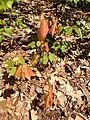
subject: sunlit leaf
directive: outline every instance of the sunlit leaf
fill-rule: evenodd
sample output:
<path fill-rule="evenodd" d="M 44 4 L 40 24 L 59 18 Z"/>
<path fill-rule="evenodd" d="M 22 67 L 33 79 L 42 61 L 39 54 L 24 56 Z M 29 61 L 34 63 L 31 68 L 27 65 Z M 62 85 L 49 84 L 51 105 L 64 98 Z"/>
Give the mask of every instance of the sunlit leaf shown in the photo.
<path fill-rule="evenodd" d="M 55 54 L 54 54 L 50 52 L 49 53 L 49 59 L 51 63 L 56 60 Z"/>
<path fill-rule="evenodd" d="M 60 42 L 55 42 L 51 48 L 56 49 L 54 50 L 58 50 L 61 46 L 60 47 Z"/>
<path fill-rule="evenodd" d="M 7 37 L 11 37 L 11 34 L 6 32 L 3 32 L 3 35 Z"/>
<path fill-rule="evenodd" d="M 35 41 L 33 41 L 29 44 L 27 45 L 30 46 L 32 49 L 36 47 L 35 45 Z"/>
<path fill-rule="evenodd" d="M 6 5 L 7 3 L 8 8 L 12 8 L 13 0 L 7 0 Z"/>
<path fill-rule="evenodd" d="M 67 46 L 65 44 L 61 46 L 61 50 L 63 53 L 67 51 L 66 50 Z"/>
<path fill-rule="evenodd" d="M 88 40 L 90 37 L 90 32 L 87 36 Z"/>
<path fill-rule="evenodd" d="M 60 32 L 61 34 L 64 28 L 63 26 L 60 26 L 59 31 L 60 29 Z"/>
<path fill-rule="evenodd" d="M 11 67 L 10 74 L 9 72 L 9 77 L 14 75 L 16 71 L 16 67 Z"/>
<path fill-rule="evenodd" d="M 9 28 L 5 28 L 5 32 L 10 33 L 12 33 L 12 30 Z"/>
<path fill-rule="evenodd" d="M 10 60 L 6 61 L 6 67 L 7 65 L 6 69 L 7 67 L 7 71 L 10 71 L 13 66 L 14 68 L 15 61 L 14 63 L 13 59 L 8 59 Z"/>
<path fill-rule="evenodd" d="M 25 61 L 22 56 L 18 56 L 18 64 L 24 64 L 25 62 Z"/>
<path fill-rule="evenodd" d="M 39 47 L 40 47 L 41 43 L 40 41 L 37 41 L 36 45 Z"/>
<path fill-rule="evenodd" d="M 78 21 L 76 22 L 79 27 L 81 24 L 81 23 L 82 22 Z"/>

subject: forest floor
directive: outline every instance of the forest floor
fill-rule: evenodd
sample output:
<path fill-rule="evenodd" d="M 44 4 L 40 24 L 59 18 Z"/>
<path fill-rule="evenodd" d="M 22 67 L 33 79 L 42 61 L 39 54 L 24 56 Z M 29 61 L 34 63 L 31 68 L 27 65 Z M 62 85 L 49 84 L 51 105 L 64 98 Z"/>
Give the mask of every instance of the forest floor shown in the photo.
<path fill-rule="evenodd" d="M 6 39 L 0 43 L 0 120 L 90 120 L 90 39 L 83 37 L 81 40 L 79 37 L 72 35 L 67 37 L 61 34 L 54 38 L 56 40 L 61 40 L 70 41 L 72 44 L 72 48 L 68 50 L 65 54 L 58 52 L 57 57 L 55 62 L 51 63 L 49 61 L 48 65 L 41 65 L 37 62 L 36 64 L 32 66 L 32 62 L 33 56 L 37 54 L 37 51 L 29 48 L 28 44 L 37 38 L 37 30 L 40 24 L 40 16 L 43 10 L 44 15 L 49 18 L 53 15 L 57 16 L 61 19 L 68 19 L 67 23 L 70 22 L 72 18 L 74 22 L 83 18 L 87 19 L 88 16 L 90 16 L 90 7 L 83 9 L 75 7 L 66 6 L 62 9 L 58 8 L 56 13 L 56 6 L 53 6 L 53 3 L 43 1 L 35 0 L 28 3 L 21 3 L 15 7 L 16 10 L 10 14 L 3 14 L 0 18 L 7 21 L 3 26 L 0 25 L 0 27 L 4 27 L 14 28 L 14 32 L 12 34 L 12 38 L 6 37 Z M 23 56 L 27 64 L 31 67 L 35 74 L 36 75 L 29 80 L 16 80 L 13 76 L 9 78 L 7 72 L 6 74 L 5 63 L 7 59 L 16 57 L 17 56 Z M 23 24 L 28 27 L 21 26 L 16 25 L 15 29 L 13 24 L 17 17 L 17 20 L 23 20 Z M 61 24 L 59 19 L 58 24 Z M 90 22 L 88 26 L 90 29 Z"/>

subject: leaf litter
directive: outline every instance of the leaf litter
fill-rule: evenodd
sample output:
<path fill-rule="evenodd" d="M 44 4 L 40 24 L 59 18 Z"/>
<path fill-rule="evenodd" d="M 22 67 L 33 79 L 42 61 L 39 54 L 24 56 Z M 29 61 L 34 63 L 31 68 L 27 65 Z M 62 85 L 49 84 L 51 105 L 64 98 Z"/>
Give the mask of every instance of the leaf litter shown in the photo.
<path fill-rule="evenodd" d="M 74 44 L 77 48 L 77 52 L 76 50 L 72 50 L 72 54 L 63 58 L 59 57 L 57 59 L 52 65 L 41 67 L 35 63 L 34 73 L 30 70 L 32 69 L 28 67 L 27 64 L 23 65 L 23 69 L 26 69 L 26 72 L 22 71 L 24 73 L 21 73 L 21 70 L 15 74 L 15 77 L 21 77 L 20 74 L 23 74 L 22 80 L 18 80 L 14 81 L 14 78 L 9 78 L 6 76 L 2 76 L 2 72 L 5 71 L 5 61 L 10 57 L 15 57 L 18 55 L 22 55 L 30 66 L 31 64 L 31 58 L 36 51 L 30 50 L 22 50 L 22 46 L 23 44 L 27 45 L 28 41 L 33 41 L 33 39 L 37 38 L 30 35 L 34 34 L 35 36 L 35 31 L 37 30 L 39 22 L 40 8 L 38 13 L 38 5 L 44 7 L 42 8 L 46 7 L 46 16 L 48 17 L 47 13 L 49 14 L 48 12 L 50 8 L 47 7 L 47 2 L 43 1 L 42 0 L 39 4 L 37 0 L 33 1 L 29 3 L 25 0 L 25 6 L 23 2 L 24 7 L 18 7 L 18 12 L 22 13 L 21 14 L 21 17 L 24 17 L 24 23 L 28 24 L 29 28 L 28 27 L 26 31 L 30 31 L 25 33 L 25 30 L 19 28 L 18 31 L 15 31 L 15 35 L 12 34 L 15 40 L 13 42 L 13 46 L 11 49 L 8 42 L 3 42 L 1 45 L 0 52 L 1 50 L 0 57 L 0 107 L 1 111 L 0 114 L 1 120 L 5 119 L 8 120 L 62 120 L 89 120 L 90 118 L 90 65 L 89 61 L 90 63 L 89 57 L 82 59 L 81 58 L 80 53 L 78 53 L 78 47 L 83 45 L 80 42 L 79 44 L 75 43 Z M 48 27 L 46 21 L 43 21 L 47 28 L 44 32 L 42 37 L 39 29 L 38 37 L 44 39 L 39 41 L 44 41 L 48 32 Z M 52 35 L 53 36 L 54 36 L 56 27 L 57 27 L 57 19 L 53 18 Z M 61 34 L 62 38 L 72 41 L 74 37 L 69 37 L 65 38 Z M 48 53 L 49 49 L 47 44 L 46 42 L 46 47 L 45 49 Z M 78 41 L 78 38 L 74 38 L 75 39 L 74 41 Z M 29 9 L 31 14 L 28 13 L 28 9 Z M 51 3 L 48 3 L 50 7 L 51 7 Z M 20 65 L 18 69 L 22 69 Z M 17 48 L 15 48 L 15 45 L 17 45 Z M 80 48 L 80 49 L 84 51 L 84 49 Z M 30 80 L 28 80 L 24 79 L 26 78 Z M 25 14 L 26 11 L 28 14 Z M 35 10 L 32 8 L 36 8 Z M 77 53 L 78 57 L 76 55 Z"/>

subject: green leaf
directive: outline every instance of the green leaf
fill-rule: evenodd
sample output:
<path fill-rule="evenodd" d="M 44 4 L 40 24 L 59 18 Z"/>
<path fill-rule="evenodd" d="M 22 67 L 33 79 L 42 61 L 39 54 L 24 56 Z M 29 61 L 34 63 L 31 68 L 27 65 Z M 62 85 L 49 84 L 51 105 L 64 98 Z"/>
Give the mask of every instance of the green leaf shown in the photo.
<path fill-rule="evenodd" d="M 66 50 L 67 46 L 65 44 L 61 46 L 61 50 L 63 53 L 67 51 Z"/>
<path fill-rule="evenodd" d="M 42 65 L 43 61 L 43 58 L 40 58 L 40 62 Z"/>
<path fill-rule="evenodd" d="M 6 60 L 6 65 L 7 71 L 10 71 L 12 67 L 14 67 L 15 62 L 14 62 L 12 58 L 10 59 L 7 61 Z"/>
<path fill-rule="evenodd" d="M 75 28 L 75 31 L 80 38 L 82 39 L 82 33 L 80 29 L 81 28 Z"/>
<path fill-rule="evenodd" d="M 2 19 L 0 19 L 0 26 L 2 23 Z"/>
<path fill-rule="evenodd" d="M 38 48 L 41 44 L 40 40 L 39 42 L 38 40 L 36 44 L 37 46 Z"/>
<path fill-rule="evenodd" d="M 11 37 L 11 34 L 9 33 L 3 32 L 2 34 L 7 37 Z"/>
<path fill-rule="evenodd" d="M 19 0 L 15 0 L 13 1 L 19 3 Z"/>
<path fill-rule="evenodd" d="M 80 21 L 78 21 L 76 22 L 79 27 L 81 25 Z"/>
<path fill-rule="evenodd" d="M 85 0 L 88 2 L 90 2 L 90 0 Z"/>
<path fill-rule="evenodd" d="M 72 29 L 73 31 L 72 27 L 69 26 L 66 30 L 66 34 L 65 32 L 66 36 L 73 34 L 72 33 Z"/>
<path fill-rule="evenodd" d="M 25 62 L 25 61 L 22 56 L 18 56 L 18 64 L 24 64 Z"/>
<path fill-rule="evenodd" d="M 12 30 L 9 28 L 5 28 L 5 32 L 10 33 L 12 34 Z"/>
<path fill-rule="evenodd" d="M 5 11 L 3 14 L 8 15 L 10 15 L 12 13 L 10 12 Z"/>
<path fill-rule="evenodd" d="M 59 29 L 60 31 L 60 33 L 62 33 L 64 29 L 63 25 L 62 27 L 61 25 Z"/>
<path fill-rule="evenodd" d="M 88 40 L 90 37 L 90 32 L 87 36 Z"/>
<path fill-rule="evenodd" d="M 30 46 L 32 49 L 36 47 L 35 45 L 35 41 L 33 41 L 29 44 L 27 45 Z"/>
<path fill-rule="evenodd" d="M 55 49 L 57 51 L 61 46 L 60 47 L 60 42 L 55 42 L 51 48 Z"/>
<path fill-rule="evenodd" d="M 6 5 L 7 3 L 8 8 L 12 8 L 13 0 L 7 0 Z"/>
<path fill-rule="evenodd" d="M 0 42 L 2 42 L 3 38 L 3 36 L 0 36 Z"/>
<path fill-rule="evenodd" d="M 74 2 L 76 5 L 79 1 L 80 0 L 74 0 Z"/>
<path fill-rule="evenodd" d="M 4 28 L 2 28 L 1 27 L 0 32 L 3 32 L 4 30 Z"/>
<path fill-rule="evenodd" d="M 9 73 L 9 77 L 14 75 L 16 71 L 16 67 L 11 67 L 11 69 Z"/>
<path fill-rule="evenodd" d="M 49 53 L 49 59 L 51 63 L 56 60 L 55 54 L 54 54 L 50 52 Z"/>
<path fill-rule="evenodd" d="M 43 64 L 47 64 L 48 62 L 48 55 L 44 50 L 43 55 Z"/>

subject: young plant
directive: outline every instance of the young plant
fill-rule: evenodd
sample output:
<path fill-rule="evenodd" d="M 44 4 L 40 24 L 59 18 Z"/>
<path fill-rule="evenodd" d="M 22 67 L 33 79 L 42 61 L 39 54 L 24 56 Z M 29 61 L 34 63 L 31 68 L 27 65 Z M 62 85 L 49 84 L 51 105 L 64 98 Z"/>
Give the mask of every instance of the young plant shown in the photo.
<path fill-rule="evenodd" d="M 0 42 L 1 42 L 6 39 L 4 38 L 7 37 L 11 38 L 12 36 L 10 35 L 14 32 L 9 28 L 4 27 L 6 28 L 1 28 L 0 31 Z"/>
<path fill-rule="evenodd" d="M 14 2 L 17 2 L 18 4 L 19 0 L 1 0 L 0 3 L 0 12 L 5 11 L 8 9 L 12 9 L 12 6 Z"/>
<path fill-rule="evenodd" d="M 49 50 L 48 42 L 46 40 L 47 34 L 50 33 L 52 34 L 52 38 L 54 36 L 55 32 L 55 31 L 57 27 L 58 18 L 53 17 L 52 21 L 52 25 L 50 30 L 50 21 L 42 19 L 41 19 L 40 23 L 40 27 L 37 32 L 37 36 L 39 40 L 41 43 L 41 50 L 45 50 L 47 53 Z"/>

